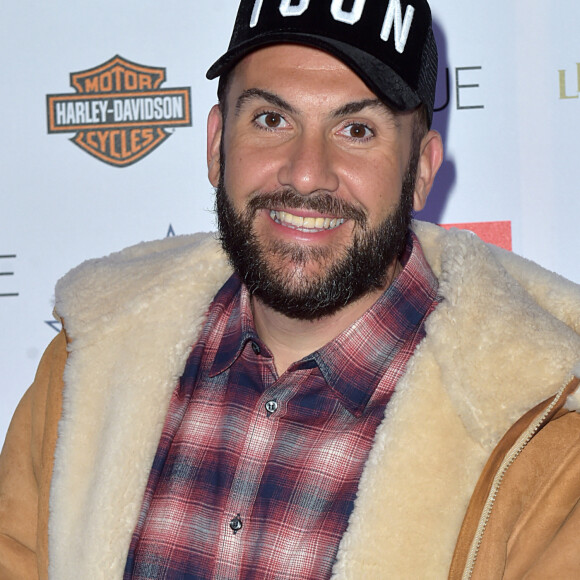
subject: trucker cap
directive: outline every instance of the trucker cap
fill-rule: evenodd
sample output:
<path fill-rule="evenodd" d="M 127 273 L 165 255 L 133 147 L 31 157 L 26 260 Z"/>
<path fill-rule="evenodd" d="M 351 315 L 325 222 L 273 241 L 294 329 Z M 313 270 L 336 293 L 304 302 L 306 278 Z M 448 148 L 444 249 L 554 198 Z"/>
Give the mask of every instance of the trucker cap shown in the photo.
<path fill-rule="evenodd" d="M 437 49 L 432 29 L 431 11 L 426 0 L 241 0 L 228 50 L 209 69 L 206 76 L 210 79 L 226 74 L 245 56 L 256 49 L 273 44 L 292 43 L 307 45 L 326 51 L 339 59 L 352 69 L 378 97 L 396 110 L 403 111 L 414 109 L 422 103 L 426 108 L 430 126 L 433 114 L 437 68 Z"/>

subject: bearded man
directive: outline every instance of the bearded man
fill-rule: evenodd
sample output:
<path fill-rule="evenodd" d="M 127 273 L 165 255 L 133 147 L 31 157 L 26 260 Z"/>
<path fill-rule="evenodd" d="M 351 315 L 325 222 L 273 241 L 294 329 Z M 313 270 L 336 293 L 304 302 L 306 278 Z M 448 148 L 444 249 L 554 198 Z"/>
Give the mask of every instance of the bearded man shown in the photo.
<path fill-rule="evenodd" d="M 228 52 L 209 69 L 209 78 L 220 77 L 218 101 L 208 118 L 208 172 L 215 189 L 219 236 L 197 235 L 143 244 L 80 266 L 57 284 L 56 307 L 65 329 L 47 350 L 34 383 L 17 410 L 0 462 L 0 569 L 2 578 L 28 579 L 391 578 L 519 578 L 574 577 L 579 567 L 580 424 L 578 387 L 580 370 L 580 293 L 578 287 L 518 257 L 485 245 L 472 235 L 412 221 L 412 212 L 423 208 L 443 156 L 440 135 L 431 130 L 437 61 L 429 7 L 425 0 L 312 1 L 242 0 Z"/>

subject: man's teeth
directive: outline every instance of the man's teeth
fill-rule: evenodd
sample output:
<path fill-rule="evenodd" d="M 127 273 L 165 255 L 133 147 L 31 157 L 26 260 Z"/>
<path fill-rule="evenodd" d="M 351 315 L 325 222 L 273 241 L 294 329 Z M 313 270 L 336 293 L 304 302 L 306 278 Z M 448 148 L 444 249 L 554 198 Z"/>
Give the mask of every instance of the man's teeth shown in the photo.
<path fill-rule="evenodd" d="M 345 220 L 340 218 L 306 217 L 297 216 L 284 211 L 278 211 L 270 210 L 270 216 L 275 222 L 303 231 L 317 231 L 333 229 L 343 224 Z"/>

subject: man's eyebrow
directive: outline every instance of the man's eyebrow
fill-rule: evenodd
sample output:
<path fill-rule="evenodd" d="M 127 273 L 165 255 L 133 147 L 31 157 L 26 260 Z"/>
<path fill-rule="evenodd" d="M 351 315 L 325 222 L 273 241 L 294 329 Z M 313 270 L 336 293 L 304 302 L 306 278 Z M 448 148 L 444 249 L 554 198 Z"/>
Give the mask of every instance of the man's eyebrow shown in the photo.
<path fill-rule="evenodd" d="M 371 98 L 367 99 L 363 99 L 359 101 L 354 101 L 346 104 L 333 111 L 331 115 L 334 118 L 341 118 L 356 114 L 368 108 L 375 109 L 379 109 L 384 114 L 392 119 L 396 120 L 397 116 L 393 112 L 386 104 L 379 99 Z"/>
<path fill-rule="evenodd" d="M 236 101 L 235 113 L 238 114 L 243 106 L 249 101 L 256 99 L 261 99 L 272 105 L 294 115 L 297 111 L 286 101 L 277 95 L 266 90 L 255 88 L 244 90 Z"/>

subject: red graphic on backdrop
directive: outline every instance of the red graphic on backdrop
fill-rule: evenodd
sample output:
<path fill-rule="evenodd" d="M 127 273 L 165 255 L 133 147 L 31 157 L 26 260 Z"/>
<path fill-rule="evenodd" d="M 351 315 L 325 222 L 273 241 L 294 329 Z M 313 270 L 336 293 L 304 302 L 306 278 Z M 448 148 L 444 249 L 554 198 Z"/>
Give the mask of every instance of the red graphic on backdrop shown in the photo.
<path fill-rule="evenodd" d="M 512 242 L 511 221 L 497 221 L 495 222 L 481 222 L 467 223 L 445 224 L 440 225 L 446 229 L 455 228 L 468 230 L 472 232 L 485 242 L 490 243 L 510 251 L 512 250 Z"/>
<path fill-rule="evenodd" d="M 189 88 L 160 88 L 166 78 L 165 68 L 144 66 L 129 61 L 119 56 L 115 57 L 97 67 L 70 74 L 70 83 L 77 93 L 47 95 L 48 133 L 77 132 L 72 141 L 97 159 L 118 167 L 124 167 L 142 159 L 167 139 L 171 134 L 166 128 L 191 126 L 191 100 Z"/>

